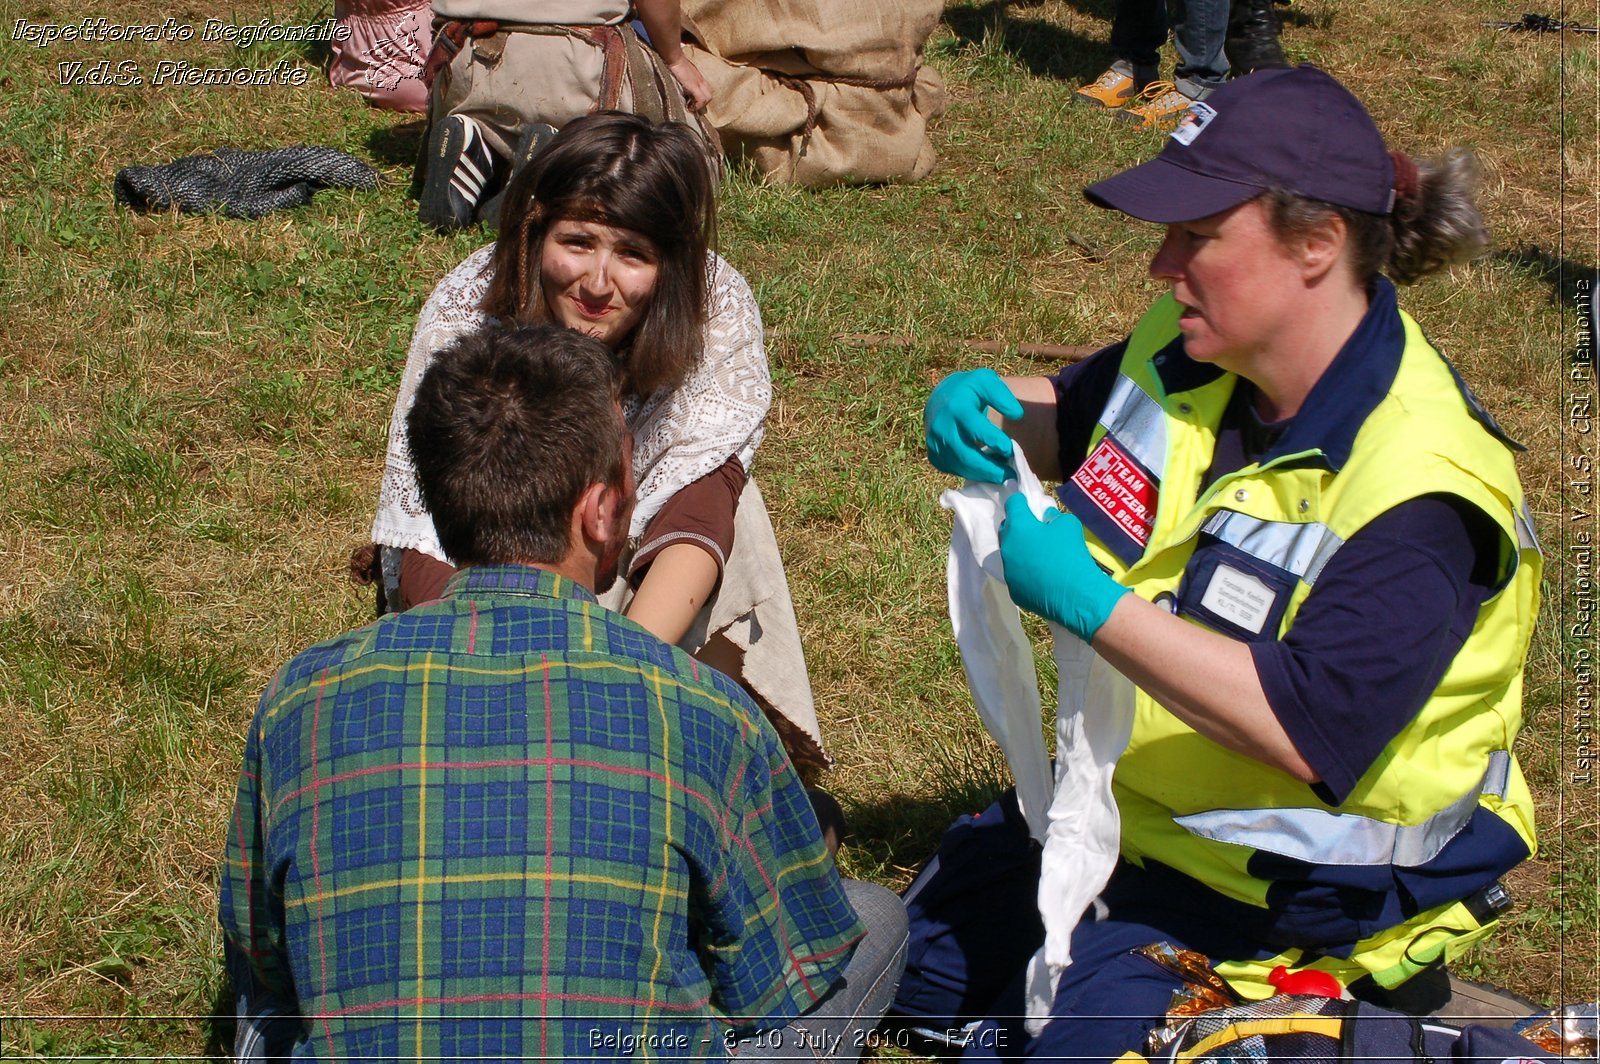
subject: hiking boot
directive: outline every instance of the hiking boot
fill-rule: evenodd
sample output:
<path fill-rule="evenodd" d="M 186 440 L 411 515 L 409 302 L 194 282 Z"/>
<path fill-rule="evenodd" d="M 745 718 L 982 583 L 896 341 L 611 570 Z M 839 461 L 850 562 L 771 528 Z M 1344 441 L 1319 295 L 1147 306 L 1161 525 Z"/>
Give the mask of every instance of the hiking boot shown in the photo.
<path fill-rule="evenodd" d="M 1093 82 L 1080 87 L 1074 94 L 1074 100 L 1078 103 L 1098 108 L 1117 109 L 1136 98 L 1145 86 L 1154 81 L 1154 71 L 1139 71 L 1127 60 L 1118 60 Z"/>
<path fill-rule="evenodd" d="M 1281 48 L 1279 23 L 1273 8 L 1274 0 L 1233 0 L 1230 9 L 1224 52 L 1229 62 L 1231 74 L 1236 77 L 1260 69 L 1284 68 L 1289 65 Z"/>
<path fill-rule="evenodd" d="M 1159 81 L 1150 84 L 1132 101 L 1116 114 L 1118 119 L 1136 124 L 1143 128 L 1166 128 L 1174 126 L 1195 100 L 1178 90 L 1172 82 Z"/>
<path fill-rule="evenodd" d="M 426 169 L 419 200 L 418 219 L 442 234 L 473 224 L 475 209 L 495 177 L 495 158 L 474 120 L 464 115 L 451 115 L 438 122 L 429 137 Z"/>

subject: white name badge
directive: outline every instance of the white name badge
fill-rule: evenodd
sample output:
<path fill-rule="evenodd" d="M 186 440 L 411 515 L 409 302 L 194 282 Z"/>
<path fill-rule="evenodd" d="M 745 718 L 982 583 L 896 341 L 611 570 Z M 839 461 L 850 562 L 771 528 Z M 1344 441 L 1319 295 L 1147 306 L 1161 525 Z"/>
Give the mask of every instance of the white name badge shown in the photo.
<path fill-rule="evenodd" d="M 1170 135 L 1172 139 L 1186 146 L 1190 145 L 1216 116 L 1217 112 L 1212 106 L 1200 101 L 1193 101 L 1180 119 L 1179 124 Z"/>
<path fill-rule="evenodd" d="M 1201 605 L 1217 616 L 1255 634 L 1260 634 L 1275 603 L 1277 593 L 1257 577 L 1224 564 L 1218 564 L 1201 599 Z"/>

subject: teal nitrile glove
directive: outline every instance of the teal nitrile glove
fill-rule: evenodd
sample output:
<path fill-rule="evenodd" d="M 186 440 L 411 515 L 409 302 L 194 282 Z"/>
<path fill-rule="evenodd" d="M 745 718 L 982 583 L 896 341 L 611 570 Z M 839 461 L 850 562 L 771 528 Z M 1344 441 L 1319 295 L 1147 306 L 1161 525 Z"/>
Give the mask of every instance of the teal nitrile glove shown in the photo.
<path fill-rule="evenodd" d="M 1023 413 L 1022 405 L 994 370 L 980 369 L 954 373 L 936 385 L 925 406 L 925 438 L 930 461 L 938 470 L 971 480 L 999 484 L 1013 474 L 1010 463 L 995 458 L 1009 459 L 1013 451 L 1013 442 L 986 414 L 991 407 L 1007 419 L 1019 419 Z"/>
<path fill-rule="evenodd" d="M 1006 517 L 999 529 L 1000 552 L 1010 596 L 1018 606 L 1058 624 L 1090 643 L 1124 594 L 1130 591 L 1105 573 L 1088 552 L 1080 520 L 1051 508 L 1043 522 L 1034 516 L 1023 494 L 1015 493 L 1006 501 Z"/>

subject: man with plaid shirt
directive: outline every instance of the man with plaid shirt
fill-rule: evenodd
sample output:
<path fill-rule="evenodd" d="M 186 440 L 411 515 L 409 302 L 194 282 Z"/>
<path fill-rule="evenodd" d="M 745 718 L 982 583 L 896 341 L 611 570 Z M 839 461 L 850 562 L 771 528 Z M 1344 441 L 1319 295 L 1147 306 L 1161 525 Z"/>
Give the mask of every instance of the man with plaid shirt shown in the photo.
<path fill-rule="evenodd" d="M 855 1059 L 892 995 L 906 947 L 900 902 L 880 886 L 841 882 L 805 793 L 772 727 L 736 683 L 594 602 L 614 578 L 634 496 L 630 454 L 607 349 L 581 334 L 542 326 L 495 328 L 462 340 L 427 372 L 407 422 L 422 495 L 448 552 L 464 566 L 440 599 L 308 649 L 282 669 L 264 694 L 249 733 L 221 884 L 221 916 L 240 1015 L 235 1047 L 240 1059 L 719 1059 L 735 1046 L 740 1057 Z"/>

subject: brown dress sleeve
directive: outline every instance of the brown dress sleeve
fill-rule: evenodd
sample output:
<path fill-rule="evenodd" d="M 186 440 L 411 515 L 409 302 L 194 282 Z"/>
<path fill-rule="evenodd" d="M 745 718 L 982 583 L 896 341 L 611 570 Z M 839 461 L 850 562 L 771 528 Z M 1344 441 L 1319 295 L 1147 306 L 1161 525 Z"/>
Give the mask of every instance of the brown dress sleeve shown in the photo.
<path fill-rule="evenodd" d="M 719 581 L 734 541 L 734 515 L 748 475 L 736 456 L 731 456 L 721 466 L 678 491 L 650 521 L 627 574 L 630 584 L 637 589 L 653 560 L 665 547 L 682 542 L 690 543 L 705 550 L 716 561 Z"/>
<path fill-rule="evenodd" d="M 423 552 L 408 548 L 402 551 L 399 584 L 402 609 L 409 609 L 417 605 L 439 599 L 447 582 L 458 571 L 455 567 Z"/>

